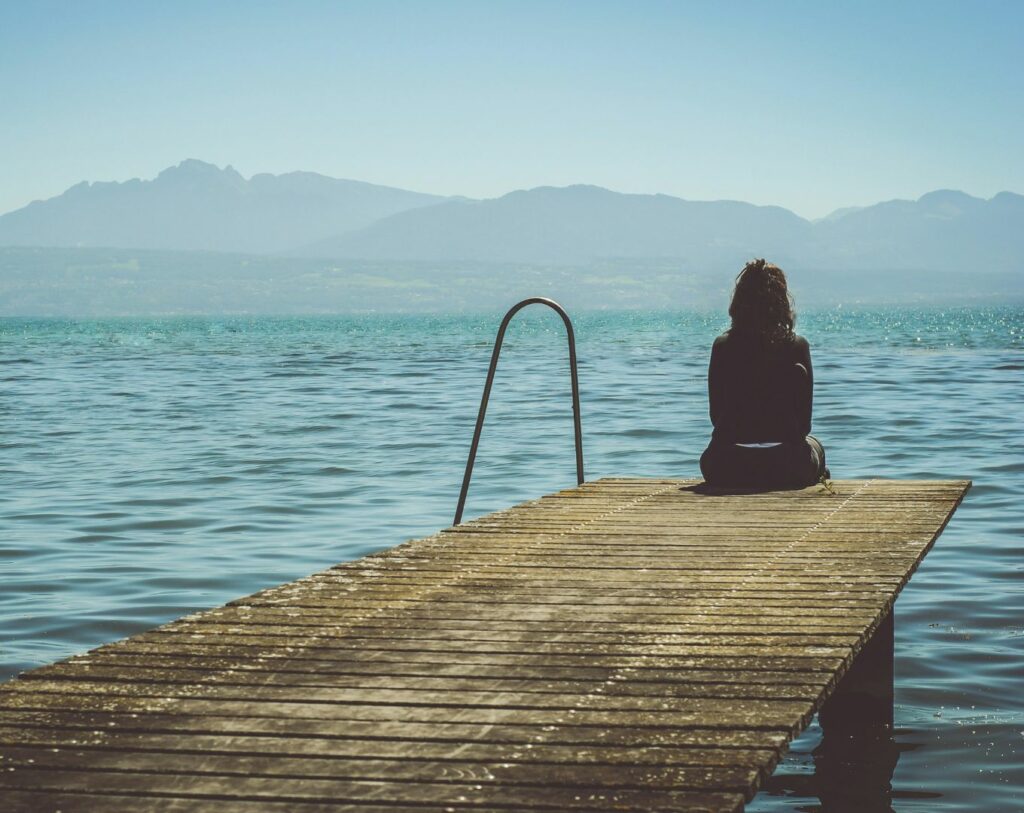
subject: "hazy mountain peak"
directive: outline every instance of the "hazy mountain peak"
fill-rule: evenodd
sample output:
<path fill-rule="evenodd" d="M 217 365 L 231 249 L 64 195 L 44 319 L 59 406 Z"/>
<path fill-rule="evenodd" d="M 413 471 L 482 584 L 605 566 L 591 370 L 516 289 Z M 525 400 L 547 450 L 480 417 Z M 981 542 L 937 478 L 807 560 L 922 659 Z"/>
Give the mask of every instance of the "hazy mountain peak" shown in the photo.
<path fill-rule="evenodd" d="M 235 180 L 244 181 L 243 177 L 230 165 L 222 169 L 213 164 L 191 158 L 182 161 L 177 165 L 163 170 L 157 175 L 157 180 L 164 180 L 181 178 L 196 179 L 229 178 Z"/>
<path fill-rule="evenodd" d="M 982 202 L 982 198 L 977 198 L 959 190 L 947 189 L 939 189 L 927 193 L 923 195 L 918 199 L 918 203 L 951 203 Z"/>
<path fill-rule="evenodd" d="M 34 203 L 0 217 L 0 245 L 71 246 L 113 246 L 127 248 L 205 250 L 259 253 L 282 251 L 364 227 L 377 220 L 408 209 L 440 202 L 441 197 L 354 181 L 341 181 L 312 173 L 292 173 L 280 176 L 262 174 L 248 181 L 230 165 L 223 168 L 191 157 L 160 172 L 155 179 L 77 184 L 58 197 Z"/>
<path fill-rule="evenodd" d="M 941 189 L 922 195 L 917 202 L 917 206 L 923 209 L 927 216 L 946 220 L 959 217 L 968 211 L 972 211 L 983 206 L 987 203 L 983 199 L 971 196 L 959 190 Z"/>
<path fill-rule="evenodd" d="M 549 198 L 589 198 L 618 196 L 620 194 L 595 185 L 579 184 L 564 186 L 543 185 L 526 189 L 514 190 L 498 197 L 484 202 L 511 200 Z"/>

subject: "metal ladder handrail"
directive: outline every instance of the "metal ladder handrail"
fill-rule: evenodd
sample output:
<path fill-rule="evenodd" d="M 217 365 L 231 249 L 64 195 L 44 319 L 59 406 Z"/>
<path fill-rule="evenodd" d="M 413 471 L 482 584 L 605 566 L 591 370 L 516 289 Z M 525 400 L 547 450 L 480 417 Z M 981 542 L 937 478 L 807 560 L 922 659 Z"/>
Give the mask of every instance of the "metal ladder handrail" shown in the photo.
<path fill-rule="evenodd" d="M 490 393 L 505 332 L 513 316 L 522 309 L 531 304 L 543 304 L 555 310 L 563 320 L 567 333 L 572 392 L 577 478 L 577 485 L 583 485 L 584 475 L 579 392 L 574 330 L 568 314 L 560 304 L 547 297 L 531 297 L 516 304 L 507 312 L 500 325 L 493 350 L 462 485 L 453 525 L 460 525 L 465 504 Z"/>

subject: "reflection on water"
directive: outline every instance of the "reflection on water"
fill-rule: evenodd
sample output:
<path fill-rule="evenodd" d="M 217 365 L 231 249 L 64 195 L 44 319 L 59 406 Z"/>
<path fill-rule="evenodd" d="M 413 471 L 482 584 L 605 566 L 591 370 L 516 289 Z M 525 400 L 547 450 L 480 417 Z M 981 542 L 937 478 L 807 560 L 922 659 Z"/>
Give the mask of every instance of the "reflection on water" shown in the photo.
<path fill-rule="evenodd" d="M 0 678 L 58 658 L 445 526 L 451 521 L 498 315 L 482 316 L 56 321 L 0 320 L 0 569 Z M 842 477 L 971 477 L 976 486 L 897 604 L 895 747 L 880 748 L 872 775 L 884 776 L 897 752 L 891 804 L 896 811 L 981 810 L 993 813 L 1024 810 L 1024 716 L 1018 683 L 1024 670 L 1024 563 L 1020 496 L 1024 491 L 1022 392 L 1024 316 L 1020 310 L 903 310 L 802 314 L 800 328 L 812 343 L 817 380 L 814 431 L 826 443 L 833 475 Z M 576 315 L 587 476 L 693 476 L 709 433 L 704 382 L 711 339 L 724 325 L 720 314 L 605 313 Z M 525 313 L 509 329 L 467 506 L 467 518 L 574 483 L 571 413 L 563 329 L 555 313 Z M 845 760 L 819 749 L 820 731 L 815 725 L 797 742 L 766 791 L 747 807 L 756 812 L 822 809 L 813 776 L 816 759 L 830 789 L 839 786 Z"/>
<path fill-rule="evenodd" d="M 772 796 L 786 799 L 786 809 L 801 811 L 821 811 L 825 813 L 889 813 L 895 809 L 903 809 L 899 798 L 908 798 L 908 794 L 892 791 L 892 779 L 901 753 L 891 729 L 882 729 L 877 737 L 870 739 L 848 740 L 838 744 L 820 739 L 820 731 L 814 727 L 809 732 L 809 737 L 817 737 L 819 742 L 810 753 L 799 749 L 791 753 L 787 770 L 779 771 L 768 780 L 762 794 L 748 810 L 763 807 L 766 797 Z M 940 793 L 913 794 L 917 798 L 940 799 Z"/>
<path fill-rule="evenodd" d="M 891 733 L 891 728 L 883 728 L 872 738 L 852 738 L 838 743 L 826 737 L 814 753 L 815 771 L 810 791 L 820 799 L 822 810 L 834 813 L 890 813 L 893 809 L 892 803 L 891 782 L 900 754 Z"/>
<path fill-rule="evenodd" d="M 900 755 L 893 736 L 894 648 L 894 623 L 891 613 L 866 645 L 817 716 L 823 736 L 813 752 L 814 772 L 805 791 L 817 796 L 821 803 L 821 810 L 830 813 L 890 813 L 892 809 L 892 779 Z"/>

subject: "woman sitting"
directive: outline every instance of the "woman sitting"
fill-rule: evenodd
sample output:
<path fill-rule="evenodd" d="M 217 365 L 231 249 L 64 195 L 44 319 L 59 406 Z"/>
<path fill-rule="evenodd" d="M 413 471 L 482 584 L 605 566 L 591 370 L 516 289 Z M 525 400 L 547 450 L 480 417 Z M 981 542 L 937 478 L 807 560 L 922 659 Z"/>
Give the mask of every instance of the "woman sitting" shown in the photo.
<path fill-rule="evenodd" d="M 729 312 L 732 322 L 731 328 L 713 343 L 708 379 L 710 414 L 714 428 L 711 441 L 699 462 L 706 482 L 713 487 L 767 489 L 806 487 L 829 475 L 823 446 L 809 434 L 811 426 L 813 375 L 808 342 L 793 332 L 795 317 L 783 270 L 761 258 L 748 263 L 737 277 Z"/>

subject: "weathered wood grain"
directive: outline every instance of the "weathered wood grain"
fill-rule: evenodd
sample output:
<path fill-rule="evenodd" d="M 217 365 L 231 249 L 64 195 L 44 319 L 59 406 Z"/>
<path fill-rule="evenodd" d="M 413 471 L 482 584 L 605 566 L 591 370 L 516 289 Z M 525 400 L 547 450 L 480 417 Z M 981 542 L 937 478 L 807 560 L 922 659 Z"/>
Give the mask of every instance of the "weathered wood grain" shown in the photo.
<path fill-rule="evenodd" d="M 755 494 L 701 494 L 693 481 L 618 478 L 586 483 L 184 618 L 152 631 L 31 672 L 0 686 L 0 808 L 6 811 L 241 813 L 269 811 L 581 811 L 740 811 L 879 626 L 969 487 L 969 482 L 843 481 L 834 497 L 815 489 Z"/>

